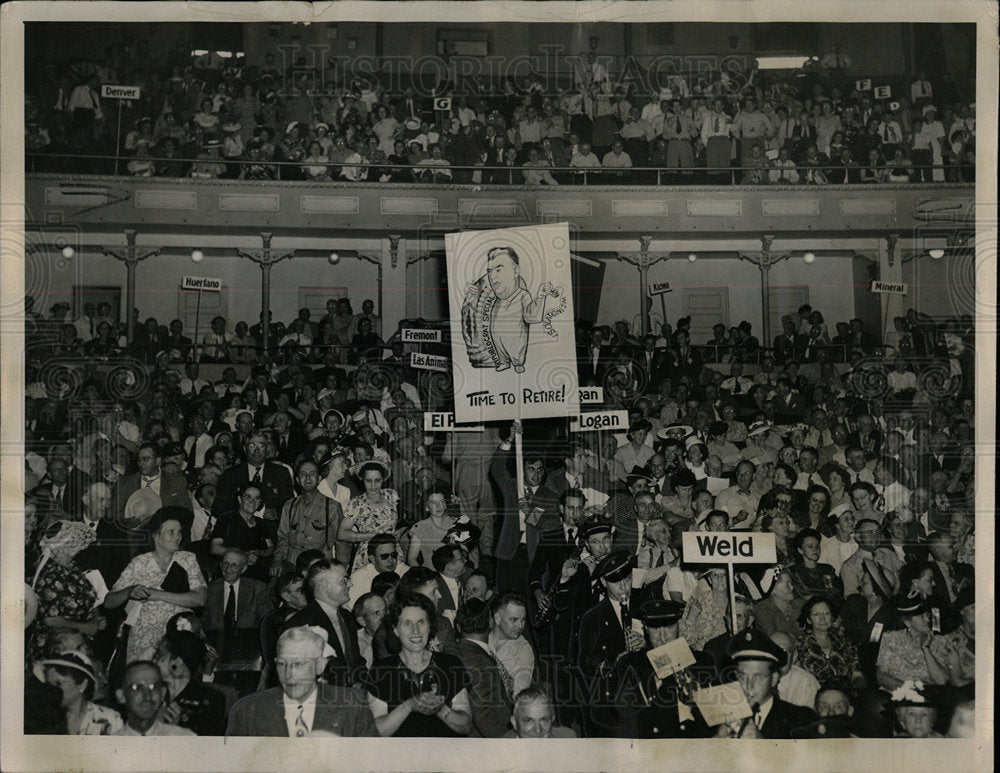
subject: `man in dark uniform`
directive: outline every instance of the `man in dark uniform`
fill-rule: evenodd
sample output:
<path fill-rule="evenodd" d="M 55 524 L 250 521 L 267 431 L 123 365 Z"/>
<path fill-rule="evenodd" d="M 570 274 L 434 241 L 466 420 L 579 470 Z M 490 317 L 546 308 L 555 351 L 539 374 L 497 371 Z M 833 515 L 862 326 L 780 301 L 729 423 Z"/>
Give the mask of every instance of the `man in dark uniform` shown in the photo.
<path fill-rule="evenodd" d="M 607 596 L 583 615 L 580 623 L 576 666 L 582 674 L 584 683 L 589 688 L 590 704 L 588 734 L 603 737 L 613 735 L 613 729 L 617 722 L 615 703 L 617 685 L 615 676 L 617 661 L 628 653 L 645 649 L 645 641 L 640 624 L 633 620 L 629 604 L 632 587 L 631 556 L 625 551 L 615 551 L 606 556 L 597 566 L 595 574 L 605 589 Z"/>
<path fill-rule="evenodd" d="M 740 721 L 724 723 L 717 728 L 716 737 L 727 738 L 745 738 L 791 739 L 793 731 L 816 721 L 818 717 L 812 709 L 793 705 L 782 700 L 775 694 L 781 671 L 788 655 L 780 647 L 760 632 L 749 630 L 733 638 L 729 650 L 730 657 L 735 663 L 735 675 L 751 707 L 752 715 Z"/>
<path fill-rule="evenodd" d="M 605 587 L 594 575 L 598 563 L 611 552 L 612 530 L 610 524 L 599 517 L 592 517 L 580 525 L 578 538 L 582 551 L 579 556 L 572 554 L 564 561 L 558 582 L 550 595 L 552 608 L 549 614 L 548 635 L 548 652 L 542 657 L 549 672 L 549 682 L 555 686 L 556 708 L 561 724 L 581 723 L 579 708 L 587 703 L 587 696 L 574 689 L 568 665 L 574 663 L 577 655 L 577 635 L 583 614 L 601 601 L 605 594 Z"/>
<path fill-rule="evenodd" d="M 714 669 L 706 656 L 695 652 L 696 664 L 660 679 L 657 675 L 646 651 L 629 652 L 618 661 L 617 669 L 618 691 L 615 704 L 620 720 L 617 730 L 619 737 L 636 738 L 685 738 L 708 737 L 711 732 L 691 698 L 692 689 L 701 686 L 709 686 L 713 681 Z M 679 639 L 679 623 L 685 607 L 683 602 L 668 600 L 649 600 L 642 604 L 638 613 L 643 621 L 649 650 Z"/>

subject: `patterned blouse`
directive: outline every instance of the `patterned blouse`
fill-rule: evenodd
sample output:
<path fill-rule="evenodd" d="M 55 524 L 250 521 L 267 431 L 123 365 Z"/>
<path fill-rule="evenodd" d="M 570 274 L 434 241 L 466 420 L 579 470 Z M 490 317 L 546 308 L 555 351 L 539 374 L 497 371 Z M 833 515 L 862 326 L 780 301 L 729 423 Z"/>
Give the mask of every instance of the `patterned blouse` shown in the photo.
<path fill-rule="evenodd" d="M 725 604 L 720 605 L 716 601 L 714 593 L 706 581 L 700 579 L 698 586 L 689 603 L 688 608 L 680 623 L 680 633 L 687 641 L 692 650 L 701 650 L 709 640 L 727 631 L 725 624 Z"/>
<path fill-rule="evenodd" d="M 854 674 L 861 670 L 858 654 L 855 646 L 848 638 L 839 624 L 835 624 L 829 633 L 831 650 L 828 655 L 819 644 L 811 630 L 799 637 L 797 648 L 799 665 L 813 674 L 820 683 L 834 678 L 849 682 Z"/>
<path fill-rule="evenodd" d="M 42 569 L 34 588 L 38 603 L 38 609 L 28 645 L 27 654 L 27 662 L 33 662 L 47 655 L 47 647 L 52 631 L 44 622 L 47 617 L 62 617 L 78 622 L 89 622 L 93 616 L 93 609 L 97 601 L 96 592 L 91 583 L 75 565 L 64 566 L 50 559 Z"/>
<path fill-rule="evenodd" d="M 922 681 L 926 684 L 934 684 L 918 641 L 913 639 L 906 629 L 886 632 L 882 637 L 876 666 L 897 679 L 904 680 Z M 940 635 L 933 634 L 930 646 L 931 652 L 942 665 L 947 664 L 952 656 L 952 647 L 946 638 Z"/>
<path fill-rule="evenodd" d="M 113 709 L 88 702 L 85 708 L 77 735 L 115 735 L 124 728 L 124 723 L 119 713 Z"/>
<path fill-rule="evenodd" d="M 356 530 L 360 532 L 380 533 L 385 532 L 393 532 L 396 526 L 399 497 L 396 491 L 391 489 L 381 489 L 383 500 L 382 505 L 373 505 L 364 494 L 353 498 L 349 502 L 344 514 L 345 518 L 356 519 Z M 352 572 L 370 563 L 370 557 L 367 553 L 367 542 L 356 543 Z"/>

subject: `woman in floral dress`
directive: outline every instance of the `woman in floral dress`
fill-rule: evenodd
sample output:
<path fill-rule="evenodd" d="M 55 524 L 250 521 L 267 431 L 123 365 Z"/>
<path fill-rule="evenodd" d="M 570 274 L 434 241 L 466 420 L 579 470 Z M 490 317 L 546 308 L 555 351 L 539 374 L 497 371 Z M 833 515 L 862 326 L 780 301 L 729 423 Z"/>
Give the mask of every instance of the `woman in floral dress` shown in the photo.
<path fill-rule="evenodd" d="M 26 654 L 29 661 L 36 661 L 46 656 L 50 639 L 56 630 L 76 630 L 89 639 L 99 630 L 100 615 L 95 610 L 97 599 L 95 588 L 74 563 L 74 557 L 96 539 L 94 534 L 84 523 L 61 520 L 50 525 L 40 540 L 41 555 L 32 584 L 38 603 L 38 611 L 30 633 Z"/>
<path fill-rule="evenodd" d="M 206 584 L 194 553 L 180 550 L 183 530 L 179 508 L 163 508 L 151 520 L 148 527 L 152 536 L 154 547 L 152 551 L 136 556 L 127 566 L 105 599 L 105 606 L 111 610 L 131 601 L 138 602 L 140 606 L 128 636 L 127 662 L 143 659 L 151 659 L 171 617 L 179 612 L 204 606 L 206 594 Z"/>
<path fill-rule="evenodd" d="M 356 541 L 354 546 L 355 552 L 352 564 L 352 571 L 367 565 L 370 561 L 366 548 L 368 540 L 377 533 L 394 532 L 397 520 L 399 498 L 397 492 L 382 487 L 390 472 L 385 465 L 376 461 L 368 461 L 362 466 L 359 474 L 365 489 L 364 493 L 350 500 L 345 511 L 338 538 L 348 541 Z"/>

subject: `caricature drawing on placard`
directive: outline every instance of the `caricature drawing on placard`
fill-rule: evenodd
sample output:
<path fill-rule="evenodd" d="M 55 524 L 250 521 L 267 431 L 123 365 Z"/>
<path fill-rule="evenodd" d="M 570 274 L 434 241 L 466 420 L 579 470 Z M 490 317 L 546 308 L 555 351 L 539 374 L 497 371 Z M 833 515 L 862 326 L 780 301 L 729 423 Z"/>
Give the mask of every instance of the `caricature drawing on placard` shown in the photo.
<path fill-rule="evenodd" d="M 554 287 L 549 281 L 541 282 L 533 298 L 521 273 L 521 258 L 512 246 L 501 246 L 490 249 L 486 256 L 485 274 L 467 287 L 462 308 L 462 332 L 470 364 L 476 368 L 493 368 L 499 373 L 512 367 L 516 373 L 524 373 L 528 350 L 530 326 L 544 322 L 546 333 L 552 336 L 559 335 L 550 325 L 551 317 L 563 312 L 567 306 L 564 287 Z M 546 306 L 550 298 L 561 303 L 546 314 Z"/>

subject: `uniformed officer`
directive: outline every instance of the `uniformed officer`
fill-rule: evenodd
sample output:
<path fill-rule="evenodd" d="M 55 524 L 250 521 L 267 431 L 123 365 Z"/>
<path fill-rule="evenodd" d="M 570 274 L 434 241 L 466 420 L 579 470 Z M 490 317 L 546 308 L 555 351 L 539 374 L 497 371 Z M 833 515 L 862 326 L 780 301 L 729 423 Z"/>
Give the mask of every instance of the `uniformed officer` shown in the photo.
<path fill-rule="evenodd" d="M 812 709 L 793 705 L 780 699 L 776 693 L 781 668 L 785 664 L 787 656 L 784 650 L 759 631 L 749 630 L 734 637 L 730 642 L 729 655 L 735 663 L 736 677 L 750 705 L 752 715 L 742 720 L 725 723 L 719 726 L 715 737 L 790 739 L 793 731 L 815 722 L 819 718 Z"/>
<path fill-rule="evenodd" d="M 645 641 L 640 621 L 633 619 L 629 604 L 632 588 L 631 555 L 626 551 L 616 551 L 609 554 L 597 564 L 595 574 L 605 589 L 607 596 L 583 615 L 579 627 L 577 664 L 589 689 L 591 732 L 599 736 L 610 735 L 617 722 L 617 713 L 614 709 L 617 686 L 615 679 L 617 661 L 626 654 L 644 649 Z"/>
<path fill-rule="evenodd" d="M 555 665 L 550 680 L 555 686 L 557 711 L 561 725 L 581 724 L 580 708 L 589 704 L 589 695 L 572 683 L 567 665 L 575 662 L 578 653 L 577 636 L 583 615 L 606 596 L 605 586 L 595 575 L 598 563 L 611 552 L 612 538 L 612 526 L 601 517 L 590 517 L 579 528 L 580 553 L 572 555 L 563 563 L 559 582 L 553 591 L 552 600 L 555 616 L 551 624 L 549 639 L 551 650 L 548 660 Z"/>
<path fill-rule="evenodd" d="M 709 659 L 700 653 L 694 653 L 696 663 L 660 680 L 648 656 L 648 650 L 629 653 L 618 662 L 618 690 L 615 707 L 620 718 L 618 733 L 620 737 L 647 738 L 708 737 L 711 732 L 691 698 L 692 690 L 712 683 L 715 672 Z M 684 611 L 685 603 L 671 600 L 650 600 L 642 603 L 639 614 L 643 622 L 649 651 L 679 638 L 679 623 Z"/>

